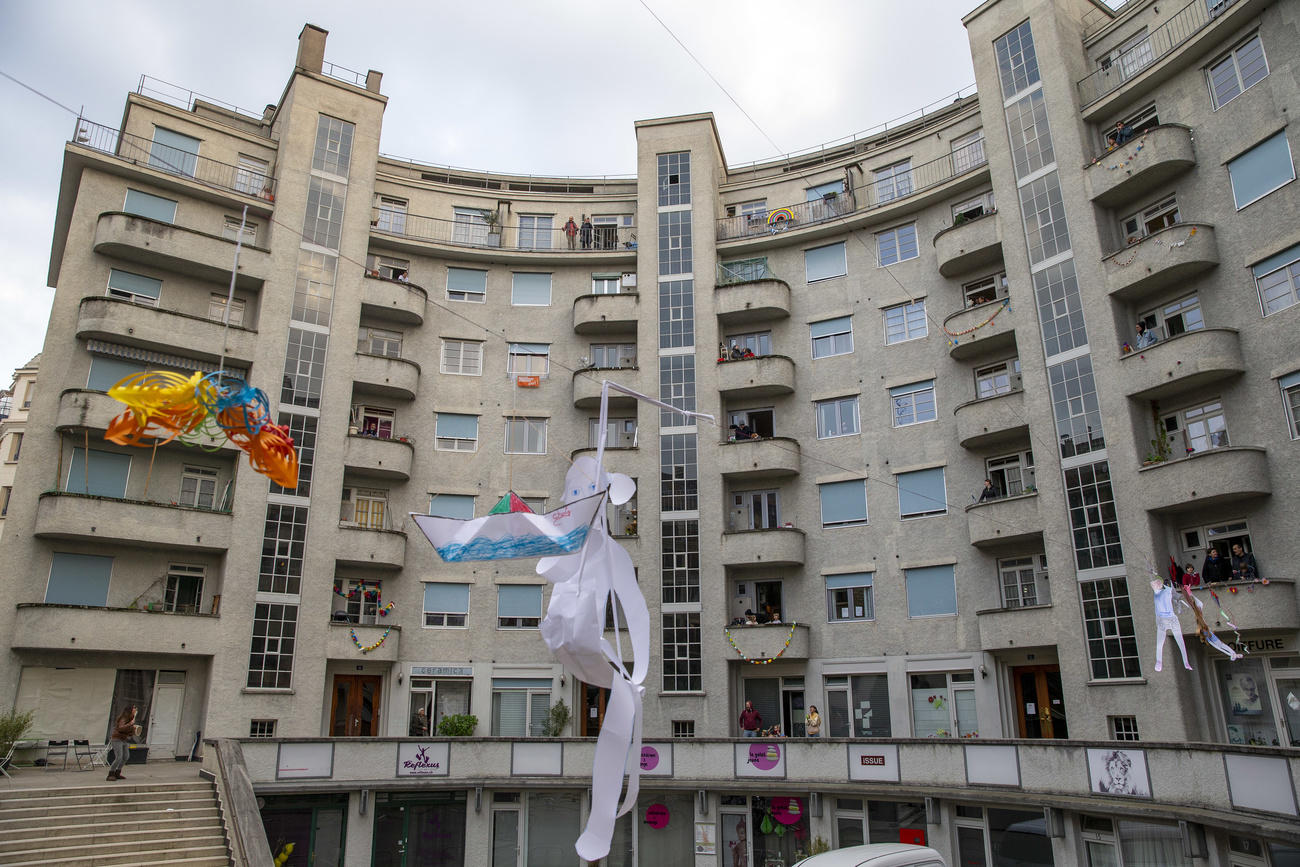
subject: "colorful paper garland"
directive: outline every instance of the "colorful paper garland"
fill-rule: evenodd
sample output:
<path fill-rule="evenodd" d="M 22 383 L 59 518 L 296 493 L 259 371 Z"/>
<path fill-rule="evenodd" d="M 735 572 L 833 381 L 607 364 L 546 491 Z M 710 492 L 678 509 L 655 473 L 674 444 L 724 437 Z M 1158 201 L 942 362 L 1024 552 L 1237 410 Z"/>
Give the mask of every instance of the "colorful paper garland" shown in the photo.
<path fill-rule="evenodd" d="M 942 329 L 949 339 L 949 346 L 956 346 L 959 342 L 956 338 L 972 333 L 992 323 L 1000 313 L 1010 309 L 1010 298 L 1004 298 L 989 317 L 985 320 L 975 325 L 961 331 L 953 332 L 944 327 Z"/>
<path fill-rule="evenodd" d="M 1111 262 L 1122 268 L 1128 267 L 1135 260 L 1142 245 L 1148 242 L 1156 246 L 1166 247 L 1170 250 L 1183 246 L 1193 237 L 1197 234 L 1198 227 L 1193 226 L 1184 238 L 1175 242 L 1167 242 L 1163 239 L 1158 237 L 1149 237 L 1131 244 L 1132 252 L 1128 259 L 1122 262 L 1115 258 L 1118 253 L 1112 255 Z"/>
<path fill-rule="evenodd" d="M 737 645 L 732 635 L 730 627 L 724 627 L 724 633 L 731 648 L 736 651 L 743 661 L 756 665 L 770 664 L 780 658 L 789 647 L 798 624 L 797 622 L 791 622 L 789 631 L 781 649 L 774 657 L 753 658 L 746 655 Z"/>

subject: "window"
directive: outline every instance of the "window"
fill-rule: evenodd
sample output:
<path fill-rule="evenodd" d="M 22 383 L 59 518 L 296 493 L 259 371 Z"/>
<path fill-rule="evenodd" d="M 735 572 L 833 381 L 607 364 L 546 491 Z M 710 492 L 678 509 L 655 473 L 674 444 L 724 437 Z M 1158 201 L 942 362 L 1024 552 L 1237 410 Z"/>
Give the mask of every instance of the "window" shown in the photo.
<path fill-rule="evenodd" d="M 663 667 L 663 691 L 668 692 L 693 692 L 702 690 L 702 658 L 700 616 L 699 612 L 662 613 Z"/>
<path fill-rule="evenodd" d="M 1120 716 L 1107 716 L 1109 730 L 1111 739 L 1119 741 L 1136 741 L 1140 740 L 1135 716 Z"/>
<path fill-rule="evenodd" d="M 892 406 L 894 427 L 901 427 L 935 420 L 937 416 L 935 392 L 933 379 L 911 384 L 893 387 L 889 389 Z"/>
<path fill-rule="evenodd" d="M 228 305 L 226 295 L 211 292 L 209 304 L 208 319 L 225 322 L 227 308 L 229 311 L 229 325 L 236 327 L 243 327 L 245 311 L 245 299 L 236 298 Z"/>
<path fill-rule="evenodd" d="M 852 317 L 846 316 L 834 319 L 815 322 L 809 326 L 812 340 L 812 358 L 815 359 L 853 353 Z"/>
<path fill-rule="evenodd" d="M 882 232 L 877 233 L 877 262 L 881 268 L 898 262 L 918 257 L 917 228 L 915 222 Z"/>
<path fill-rule="evenodd" d="M 543 589 L 541 585 L 498 585 L 498 629 L 537 628 L 542 614 L 542 603 Z"/>
<path fill-rule="evenodd" d="M 125 498 L 131 461 L 131 455 L 90 449 L 87 463 L 85 449 L 75 448 L 72 453 L 65 491 L 104 497 Z M 23 434 L 16 434 L 11 460 L 18 460 Z"/>
<path fill-rule="evenodd" d="M 1239 210 L 1295 179 L 1295 170 L 1288 140 L 1284 129 L 1228 163 L 1236 208 Z"/>
<path fill-rule="evenodd" d="M 252 719 L 250 722 L 249 738 L 274 738 L 276 734 L 277 719 Z"/>
<path fill-rule="evenodd" d="M 437 450 L 472 452 L 477 451 L 478 429 L 478 415 L 445 413 L 439 412 L 435 414 L 435 446 Z"/>
<path fill-rule="evenodd" d="M 592 275 L 591 294 L 620 294 L 623 289 L 622 273 L 597 273 Z"/>
<path fill-rule="evenodd" d="M 1188 332 L 1202 329 L 1205 325 L 1199 299 L 1197 295 L 1192 295 L 1143 313 L 1138 318 L 1150 331 L 1167 338 Z"/>
<path fill-rule="evenodd" d="M 380 196 L 378 200 L 375 228 L 379 231 L 397 234 L 404 234 L 406 229 L 408 200 L 384 196 Z"/>
<path fill-rule="evenodd" d="M 1041 554 L 1034 556 L 1004 559 L 998 560 L 998 566 L 1003 608 L 1015 608 L 1050 604 L 1050 593 L 1048 581 L 1046 555 Z"/>
<path fill-rule="evenodd" d="M 823 439 L 857 434 L 859 430 L 858 407 L 858 396 L 853 396 L 816 402 L 814 406 L 816 411 L 818 439 Z"/>
<path fill-rule="evenodd" d="M 1134 867 L 1149 864 L 1172 865 L 1186 865 L 1192 862 L 1183 857 L 1183 838 L 1177 824 L 1138 820 L 1120 820 L 1084 815 L 1082 819 L 1082 839 L 1087 849 L 1089 866 L 1096 867 L 1107 865 Z"/>
<path fill-rule="evenodd" d="M 873 579 L 873 572 L 860 572 L 824 576 L 827 594 L 828 623 L 870 620 L 874 620 Z"/>
<path fill-rule="evenodd" d="M 1300 746 L 1300 715 L 1292 706 L 1300 684 L 1300 656 L 1293 655 L 1250 655 L 1227 666 L 1228 659 L 1216 660 L 1215 666 L 1223 710 L 1223 721 L 1230 744 Z"/>
<path fill-rule="evenodd" d="M 1267 76 L 1269 72 L 1260 37 L 1256 34 L 1234 49 L 1225 57 L 1207 67 L 1207 76 L 1213 104 L 1216 109 L 1224 105 Z"/>
<path fill-rule="evenodd" d="M 449 715 L 469 714 L 470 710 L 470 694 L 471 680 L 467 678 L 452 678 L 410 677 L 410 717 L 408 735 L 412 737 L 424 737 L 435 734 L 443 718 Z"/>
<path fill-rule="evenodd" d="M 606 448 L 632 448 L 637 446 L 637 420 L 634 416 L 629 418 L 607 418 L 605 427 L 606 441 Z M 589 448 L 598 448 L 601 430 L 600 419 L 594 418 L 589 420 Z"/>
<path fill-rule="evenodd" d="M 911 194 L 912 188 L 911 161 L 908 159 L 874 171 L 876 199 L 877 203 L 883 203 Z"/>
<path fill-rule="evenodd" d="M 606 503 L 606 516 L 611 536 L 636 536 L 638 532 L 638 518 L 637 497 L 635 493 L 629 500 L 622 504 Z M 544 512 L 544 505 L 537 507 L 533 510 L 539 513 Z"/>
<path fill-rule="evenodd" d="M 729 349 L 736 346 L 743 354 L 746 349 L 755 356 L 766 356 L 772 354 L 771 331 L 763 331 L 726 335 L 724 342 Z"/>
<path fill-rule="evenodd" d="M 170 224 L 175 222 L 177 201 L 168 199 L 133 189 L 128 188 L 122 210 L 127 213 Z"/>
<path fill-rule="evenodd" d="M 970 133 L 953 139 L 951 143 L 952 162 L 954 175 L 961 174 L 983 164 L 986 160 L 984 152 L 984 135 L 982 129 L 978 129 Z"/>
<path fill-rule="evenodd" d="M 330 324 L 335 281 L 337 273 L 337 257 L 323 253 L 300 250 L 290 318 L 305 323 L 326 326 Z"/>
<path fill-rule="evenodd" d="M 550 678 L 494 678 L 492 684 L 491 736 L 504 737 L 537 737 L 542 735 L 546 721 L 549 717 L 552 682 Z"/>
<path fill-rule="evenodd" d="M 922 470 L 897 474 L 897 478 L 900 519 L 912 518 L 946 514 L 947 509 L 944 467 L 936 467 Z"/>
<path fill-rule="evenodd" d="M 6 517 L 12 493 L 12 486 L 4 486 L 0 488 L 0 517 Z"/>
<path fill-rule="evenodd" d="M 269 170 L 269 163 L 265 160 L 246 155 L 239 154 L 235 180 L 235 190 L 250 195 L 259 196 L 265 191 L 269 192 L 270 181 L 268 176 Z"/>
<path fill-rule="evenodd" d="M 296 594 L 300 592 L 303 563 L 305 556 L 308 508 L 268 502 L 264 526 L 262 555 L 260 560 L 258 591 L 266 593 Z"/>
<path fill-rule="evenodd" d="M 947 673 L 913 674 L 910 679 L 911 685 L 910 694 L 914 737 L 965 737 L 978 735 L 978 728 L 973 671 Z"/>
<path fill-rule="evenodd" d="M 633 225 L 633 215 L 593 215 L 591 219 L 593 232 L 593 248 L 600 250 L 610 250 L 617 249 L 619 237 L 619 228 L 629 230 L 625 235 L 629 239 L 624 245 L 630 248 L 633 235 L 629 232 Z"/>
<path fill-rule="evenodd" d="M 256 245 L 258 228 L 256 224 L 237 217 L 226 216 L 224 220 L 221 237 L 230 241 L 238 241 L 244 245 Z"/>
<path fill-rule="evenodd" d="M 928 334 L 924 298 L 909 303 L 886 308 L 884 313 L 886 345 L 924 337 Z"/>
<path fill-rule="evenodd" d="M 1181 222 L 1176 197 L 1171 196 L 1166 199 L 1147 207 L 1141 211 L 1128 217 L 1121 221 L 1121 231 L 1127 244 Z"/>
<path fill-rule="evenodd" d="M 539 375 L 545 377 L 549 372 L 549 344 L 511 343 L 509 349 L 507 372 L 512 375 Z"/>
<path fill-rule="evenodd" d="M 765 221 L 767 216 L 767 204 L 765 199 L 759 199 L 727 206 L 727 216 L 739 216 L 753 217 Z"/>
<path fill-rule="evenodd" d="M 424 600 L 423 607 L 425 627 L 465 627 L 468 612 L 470 589 L 470 584 L 429 582 L 424 584 Z"/>
<path fill-rule="evenodd" d="M 391 529 L 388 519 L 388 489 L 351 488 L 344 487 L 342 494 L 340 522 L 347 525 L 376 530 Z"/>
<path fill-rule="evenodd" d="M 986 460 L 986 477 L 990 479 L 998 496 L 1019 496 L 1032 488 L 1036 491 L 1034 461 L 1032 450 L 1008 455 L 993 457 Z"/>
<path fill-rule="evenodd" d="M 810 283 L 847 275 L 846 252 L 846 246 L 844 242 L 806 250 L 805 251 L 806 281 Z"/>
<path fill-rule="evenodd" d="M 157 306 L 163 281 L 130 272 L 111 268 L 106 293 L 110 297 L 121 299 L 148 306 Z"/>
<path fill-rule="evenodd" d="M 1231 547 L 1235 544 L 1239 544 L 1248 552 L 1252 550 L 1247 520 L 1241 519 L 1229 521 L 1216 525 L 1185 528 L 1180 531 L 1183 542 L 1183 549 L 1189 552 L 1208 553 L 1208 548 L 1215 548 L 1225 560 L 1230 559 Z M 1195 561 L 1196 557 L 1194 553 L 1190 560 Z"/>
<path fill-rule="evenodd" d="M 774 410 L 768 408 L 753 408 L 728 412 L 727 425 L 730 432 L 730 425 L 746 425 L 761 439 L 769 438 L 775 436 Z M 729 433 L 729 438 L 733 437 Z"/>
<path fill-rule="evenodd" d="M 1288 428 L 1288 432 L 1292 439 L 1300 439 L 1300 370 L 1280 377 L 1279 381 Z"/>
<path fill-rule="evenodd" d="M 995 47 L 1003 98 L 1007 99 L 1038 82 L 1040 78 L 1035 46 L 1029 21 L 1028 19 L 996 40 Z"/>
<path fill-rule="evenodd" d="M 522 249 L 550 249 L 552 245 L 552 233 L 553 215 L 519 215 L 519 237 L 518 246 Z"/>
<path fill-rule="evenodd" d="M 309 180 L 307 205 L 302 236 L 304 241 L 330 249 L 338 249 L 347 190 L 347 185 L 328 180 L 312 175 Z"/>
<path fill-rule="evenodd" d="M 336 579 L 333 586 L 335 609 L 332 616 L 334 620 L 358 624 L 375 625 L 379 620 L 382 603 L 382 582 L 370 579 Z"/>
<path fill-rule="evenodd" d="M 361 353 L 392 358 L 401 358 L 403 332 L 364 326 L 359 329 L 357 352 Z"/>
<path fill-rule="evenodd" d="M 183 469 L 179 499 L 179 504 L 199 508 L 210 509 L 215 508 L 218 471 L 213 468 L 189 465 L 185 465 Z"/>
<path fill-rule="evenodd" d="M 963 295 L 967 308 L 1008 297 L 1007 277 L 1004 271 L 963 285 Z"/>
<path fill-rule="evenodd" d="M 864 674 L 847 676 L 829 676 L 825 678 L 827 693 L 827 705 L 825 717 L 829 737 L 890 737 L 892 733 L 889 709 L 888 675 L 884 674 Z M 839 799 L 838 804 L 843 807 L 847 799 Z M 861 810 L 861 801 L 857 801 L 857 809 Z"/>
<path fill-rule="evenodd" d="M 672 720 L 672 738 L 695 738 L 695 720 Z"/>
<path fill-rule="evenodd" d="M 552 281 L 552 275 L 548 273 L 529 273 L 515 272 L 513 275 L 511 305 L 516 306 L 547 306 L 551 305 Z"/>
<path fill-rule="evenodd" d="M 358 429 L 359 435 L 384 439 L 391 439 L 393 435 L 395 412 L 389 408 L 366 405 L 353 406 L 353 423 Z"/>
<path fill-rule="evenodd" d="M 487 271 L 448 267 L 447 300 L 481 303 L 485 301 Z"/>
<path fill-rule="evenodd" d="M 605 369 L 622 369 L 635 368 L 637 364 L 636 344 L 590 344 L 590 350 L 591 354 L 589 360 L 591 367 Z"/>
<path fill-rule="evenodd" d="M 371 254 L 367 256 L 366 267 L 369 276 L 375 276 L 386 279 L 405 281 L 409 279 L 410 264 L 409 260 L 386 256 Z"/>
<path fill-rule="evenodd" d="M 963 223 L 995 212 L 993 191 L 989 190 L 974 197 L 956 203 L 951 206 L 951 211 L 954 225 L 959 225 Z"/>
<path fill-rule="evenodd" d="M 908 604 L 908 618 L 914 618 L 957 614 L 957 602 L 955 582 L 955 567 L 951 565 L 904 569 L 904 574 Z"/>
<path fill-rule="evenodd" d="M 318 117 L 318 125 L 312 169 L 344 177 L 348 174 L 354 129 L 353 123 L 322 115 Z"/>
<path fill-rule="evenodd" d="M 1117 515 L 1108 462 L 1103 460 L 1092 464 L 1086 464 L 1065 470 L 1065 490 L 1071 523 L 1076 557 L 1076 568 L 1082 570 L 1120 565 L 1124 562 L 1117 521 Z"/>
<path fill-rule="evenodd" d="M 1017 358 L 975 369 L 974 373 L 977 399 L 982 399 L 1010 393 L 1021 389 L 1020 363 Z"/>
<path fill-rule="evenodd" d="M 292 687 L 292 668 L 297 624 L 298 606 L 293 604 L 259 603 L 255 605 L 247 687 L 287 689 Z"/>
<path fill-rule="evenodd" d="M 1084 625 L 1093 680 L 1140 677 L 1141 673 L 1127 582 L 1122 578 L 1080 582 Z"/>
<path fill-rule="evenodd" d="M 772 273 L 768 267 L 767 256 L 721 262 L 719 266 L 718 285 L 726 285 L 772 278 Z"/>
<path fill-rule="evenodd" d="M 848 480 L 848 481 L 824 483 L 819 485 L 819 490 L 822 526 L 826 528 L 863 525 L 868 523 L 868 513 L 865 480 Z"/>
<path fill-rule="evenodd" d="M 547 420 L 543 418 L 507 418 L 505 426 L 505 453 L 510 454 L 546 454 Z"/>
<path fill-rule="evenodd" d="M 5 459 L 6 463 L 12 463 L 17 462 L 20 456 L 22 444 L 24 436 L 23 432 L 14 432 L 10 438 L 9 449 Z"/>
<path fill-rule="evenodd" d="M 1221 402 L 1215 401 L 1179 411 L 1163 419 L 1166 431 L 1172 440 L 1177 440 L 1180 432 L 1183 448 L 1190 454 L 1227 446 L 1229 442 L 1226 426 L 1226 420 Z"/>
<path fill-rule="evenodd" d="M 55 552 L 52 558 L 48 583 L 44 599 L 45 604 L 85 605 L 99 607 L 106 606 L 113 561 L 113 557 Z"/>
<path fill-rule="evenodd" d="M 455 207 L 453 211 L 453 221 L 452 242 L 456 244 L 486 246 L 488 242 L 488 229 L 487 212 L 481 209 Z"/>
<path fill-rule="evenodd" d="M 760 490 L 758 491 L 740 491 L 731 493 L 732 510 L 729 523 L 729 529 L 736 531 L 770 529 L 780 527 L 779 491 L 773 490 Z"/>
<path fill-rule="evenodd" d="M 1021 207 L 1025 226 L 1031 264 L 1036 265 L 1069 250 L 1071 246 L 1058 173 L 1054 171 L 1030 182 L 1020 188 Z"/>
<path fill-rule="evenodd" d="M 156 126 L 150 150 L 149 167 L 194 178 L 201 140 Z"/>
<path fill-rule="evenodd" d="M 443 493 L 432 493 L 430 499 L 428 514 L 434 516 L 458 519 L 468 519 L 474 517 L 474 505 L 475 497 L 471 495 L 462 495 Z"/>
<path fill-rule="evenodd" d="M 440 371 L 445 374 L 478 376 L 482 375 L 482 341 L 442 339 Z"/>
<path fill-rule="evenodd" d="M 1251 267 L 1260 298 L 1263 314 L 1267 316 L 1300 303 L 1300 245 L 1295 245 Z"/>
<path fill-rule="evenodd" d="M 312 408 L 319 407 L 324 375 L 324 367 L 329 334 L 290 326 L 281 396 L 282 403 Z"/>
<path fill-rule="evenodd" d="M 1148 33 L 1147 28 L 1143 28 L 1120 44 L 1116 49 L 1099 59 L 1099 68 L 1109 70 L 1117 65 L 1122 80 L 1126 80 L 1149 65 L 1155 57 Z"/>

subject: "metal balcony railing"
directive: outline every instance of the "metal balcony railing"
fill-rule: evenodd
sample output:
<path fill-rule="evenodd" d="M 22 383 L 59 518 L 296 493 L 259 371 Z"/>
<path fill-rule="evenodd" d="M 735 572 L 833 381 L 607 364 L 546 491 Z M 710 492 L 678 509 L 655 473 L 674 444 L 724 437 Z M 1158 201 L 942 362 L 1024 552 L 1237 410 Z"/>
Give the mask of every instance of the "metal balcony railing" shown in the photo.
<path fill-rule="evenodd" d="M 766 257 L 738 261 L 718 263 L 715 286 L 725 286 L 766 279 L 778 279 L 768 266 Z"/>
<path fill-rule="evenodd" d="M 1101 67 L 1077 83 L 1080 105 L 1086 106 L 1114 91 L 1162 58 L 1171 53 L 1213 22 L 1217 17 L 1234 4 L 1237 0 L 1194 0 L 1171 16 L 1164 24 L 1148 33 L 1147 37 L 1120 55 L 1103 58 Z"/>
<path fill-rule="evenodd" d="M 417 215 L 376 206 L 372 211 L 372 231 L 411 239 L 458 246 L 545 253 L 631 252 L 637 248 L 635 227 L 608 225 L 593 225 L 569 235 L 564 229 L 551 226 L 490 225 L 485 218 L 448 219 Z"/>
<path fill-rule="evenodd" d="M 72 142 L 133 164 L 150 168 L 193 180 L 201 184 L 274 202 L 275 181 L 273 177 L 239 166 L 227 164 L 80 118 L 76 125 Z"/>
<path fill-rule="evenodd" d="M 174 84 L 146 75 L 141 75 L 136 92 L 139 95 L 163 102 L 192 112 L 199 101 L 242 115 L 247 119 L 259 122 L 263 121 L 263 112 L 246 109 L 229 102 L 194 91 L 183 86 Z"/>
<path fill-rule="evenodd" d="M 717 241 L 759 236 L 820 223 L 879 208 L 928 190 L 985 166 L 984 139 L 981 138 L 942 157 L 895 173 L 887 180 L 871 181 L 837 195 L 833 194 L 824 198 L 758 212 L 721 218 L 717 222 Z"/>
<path fill-rule="evenodd" d="M 368 75 L 328 61 L 322 61 L 322 74 L 346 83 L 365 88 Z"/>

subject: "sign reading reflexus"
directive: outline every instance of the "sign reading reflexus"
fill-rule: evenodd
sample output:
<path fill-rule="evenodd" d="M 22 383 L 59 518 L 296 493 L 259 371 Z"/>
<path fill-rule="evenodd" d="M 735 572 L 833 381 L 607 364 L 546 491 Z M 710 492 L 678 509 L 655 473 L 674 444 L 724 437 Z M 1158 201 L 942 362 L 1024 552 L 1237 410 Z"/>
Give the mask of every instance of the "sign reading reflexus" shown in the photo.
<path fill-rule="evenodd" d="M 397 777 L 426 776 L 447 776 L 449 772 L 449 743 L 399 743 L 396 773 Z"/>

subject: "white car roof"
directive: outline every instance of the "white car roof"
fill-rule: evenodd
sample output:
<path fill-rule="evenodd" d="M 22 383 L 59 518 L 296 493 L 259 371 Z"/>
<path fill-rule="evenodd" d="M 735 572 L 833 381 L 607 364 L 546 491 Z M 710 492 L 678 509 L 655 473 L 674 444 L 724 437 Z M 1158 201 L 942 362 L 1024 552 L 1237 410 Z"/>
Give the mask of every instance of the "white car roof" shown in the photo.
<path fill-rule="evenodd" d="M 879 843 L 849 847 L 819 854 L 796 863 L 793 867 L 913 867 L 922 867 L 947 867 L 939 852 L 929 847 L 898 843 Z"/>

